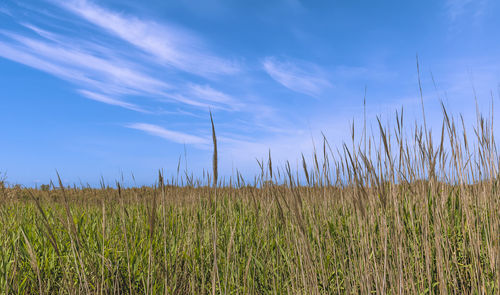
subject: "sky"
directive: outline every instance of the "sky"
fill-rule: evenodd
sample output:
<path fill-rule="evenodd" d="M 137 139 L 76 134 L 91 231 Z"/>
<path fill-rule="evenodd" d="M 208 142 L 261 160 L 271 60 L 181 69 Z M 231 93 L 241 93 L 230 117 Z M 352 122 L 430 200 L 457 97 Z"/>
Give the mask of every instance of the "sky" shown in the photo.
<path fill-rule="evenodd" d="M 430 127 L 439 128 L 441 123 L 440 100 L 455 114 L 461 113 L 472 126 L 477 99 L 480 110 L 491 114 L 491 102 L 498 104 L 500 81 L 500 17 L 500 2 L 492 0 L 390 1 L 364 1 L 276 0 L 256 1 L 202 0 L 198 1 L 122 0 L 0 0 L 0 174 L 6 176 L 9 183 L 35 186 L 56 179 L 56 169 L 66 183 L 97 185 L 102 177 L 108 184 L 118 180 L 136 185 L 153 184 L 159 168 L 168 176 L 176 175 L 179 161 L 182 169 L 198 177 L 211 168 L 211 139 L 210 110 L 213 114 L 219 146 L 220 175 L 228 177 L 239 171 L 248 177 L 259 171 L 257 160 L 267 158 L 270 150 L 274 163 L 298 165 L 301 153 L 309 157 L 324 133 L 331 144 L 338 145 L 350 138 L 350 125 L 362 126 L 365 99 L 368 124 L 375 127 L 377 115 L 388 125 L 396 110 L 402 107 L 410 120 L 422 121 L 421 108 L 416 61 L 418 57 L 426 116 Z"/>

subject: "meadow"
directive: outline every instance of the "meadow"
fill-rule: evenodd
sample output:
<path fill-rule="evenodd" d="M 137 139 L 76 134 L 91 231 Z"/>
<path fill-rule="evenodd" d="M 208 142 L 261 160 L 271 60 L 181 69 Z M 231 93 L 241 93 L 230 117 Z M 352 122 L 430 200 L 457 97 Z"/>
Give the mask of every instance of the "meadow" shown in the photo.
<path fill-rule="evenodd" d="M 223 180 L 217 177 L 217 142 L 214 128 L 214 170 L 199 179 L 177 177 L 168 179 L 160 172 L 154 186 L 122 188 L 119 182 L 111 187 L 64 186 L 59 182 L 36 189 L 4 184 L 0 185 L 0 289 L 2 294 L 349 294 L 436 294 L 500 294 L 500 226 L 499 159 L 493 134 L 493 119 L 478 115 L 471 133 L 467 133 L 463 119 L 449 115 L 443 106 L 442 129 L 430 131 L 424 121 L 406 127 L 402 110 L 396 114 L 393 124 L 385 126 L 381 121 L 371 122 L 378 128 L 372 133 L 352 127 L 352 141 L 341 146 L 331 146 L 326 138 L 312 155 L 302 156 L 300 171 L 291 167 L 290 163 L 275 165 L 271 155 L 258 163 L 262 172 L 250 181 L 239 174 Z"/>

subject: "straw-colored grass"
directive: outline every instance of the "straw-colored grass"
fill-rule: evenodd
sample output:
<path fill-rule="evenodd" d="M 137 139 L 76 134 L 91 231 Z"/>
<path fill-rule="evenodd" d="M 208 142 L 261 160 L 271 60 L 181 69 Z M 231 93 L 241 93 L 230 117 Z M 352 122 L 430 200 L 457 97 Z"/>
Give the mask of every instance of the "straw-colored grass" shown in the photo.
<path fill-rule="evenodd" d="M 437 136 L 418 124 L 411 130 L 405 130 L 402 112 L 397 115 L 393 129 L 385 129 L 379 120 L 379 130 L 374 134 L 363 134 L 360 141 L 333 148 L 325 139 L 320 152 L 315 152 L 309 164 L 303 156 L 302 171 L 293 171 L 289 164 L 275 168 L 270 156 L 266 163 L 259 162 L 262 172 L 250 186 L 240 175 L 223 184 L 217 180 L 217 155 L 214 153 L 214 173 L 197 181 L 191 179 L 188 186 L 177 186 L 175 181 L 166 182 L 161 174 L 155 187 L 129 188 L 64 188 L 60 185 L 45 190 L 0 186 L 0 293 L 19 294 L 207 294 L 324 294 L 347 293 L 377 294 L 480 293 L 498 294 L 500 290 L 500 225 L 499 160 L 493 136 L 492 120 L 479 117 L 472 135 L 469 139 L 460 120 L 458 125 L 443 109 L 443 124 Z"/>

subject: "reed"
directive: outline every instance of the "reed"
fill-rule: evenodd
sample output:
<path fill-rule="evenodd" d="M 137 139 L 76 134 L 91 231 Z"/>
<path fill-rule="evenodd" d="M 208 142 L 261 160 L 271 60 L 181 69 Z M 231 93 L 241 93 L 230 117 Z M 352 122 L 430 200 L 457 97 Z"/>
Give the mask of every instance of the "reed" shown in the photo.
<path fill-rule="evenodd" d="M 217 174 L 217 142 L 214 123 L 211 117 L 214 150 L 212 173 L 206 173 L 198 180 L 186 173 L 168 181 L 160 171 L 156 186 L 124 188 L 119 182 L 115 188 L 64 187 L 59 178 L 59 186 L 42 190 L 2 184 L 0 206 L 0 291 L 6 294 L 74 294 L 79 293 L 98 294 L 262 294 L 409 293 L 413 294 L 440 293 L 462 294 L 467 293 L 496 294 L 500 293 L 500 227 L 499 158 L 493 130 L 493 117 L 487 118 L 478 113 L 472 134 L 467 134 L 463 117 L 452 117 L 442 105 L 443 121 L 437 136 L 417 122 L 408 130 L 403 109 L 397 111 L 392 128 L 377 120 L 378 130 L 368 135 L 365 121 L 360 139 L 356 142 L 353 125 L 351 141 L 335 148 L 324 137 L 321 152 L 314 151 L 310 162 L 303 154 L 301 171 L 294 171 L 288 163 L 282 167 L 273 162 L 270 150 L 267 162 L 259 161 L 261 171 L 252 185 L 237 172 L 234 178 L 221 182 Z"/>

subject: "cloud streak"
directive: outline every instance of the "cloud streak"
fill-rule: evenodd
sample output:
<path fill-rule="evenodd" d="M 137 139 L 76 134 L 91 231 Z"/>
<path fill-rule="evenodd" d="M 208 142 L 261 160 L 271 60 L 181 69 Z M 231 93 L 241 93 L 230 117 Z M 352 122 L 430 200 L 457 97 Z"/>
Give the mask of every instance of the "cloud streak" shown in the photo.
<path fill-rule="evenodd" d="M 324 93 L 327 89 L 332 87 L 331 83 L 326 79 L 317 66 L 303 62 L 301 64 L 293 63 L 289 61 L 281 61 L 273 57 L 268 57 L 262 63 L 263 67 L 267 74 L 277 82 L 290 90 L 310 96 L 317 97 Z"/>
<path fill-rule="evenodd" d="M 176 143 L 183 144 L 188 144 L 205 145 L 210 142 L 205 138 L 197 136 L 175 131 L 169 130 L 157 125 L 145 123 L 133 123 L 125 126 L 129 128 L 142 131 L 148 134 L 162 138 Z"/>
<path fill-rule="evenodd" d="M 17 42 L 23 46 L 23 51 L 32 53 L 42 57 L 46 60 L 67 68 L 73 68 L 85 73 L 94 76 L 96 81 L 112 81 L 113 84 L 122 86 L 124 92 L 137 90 L 150 92 L 156 90 L 169 89 L 169 85 L 139 72 L 139 71 L 128 66 L 129 62 L 115 57 L 108 57 L 108 59 L 100 58 L 95 55 L 82 50 L 77 41 L 72 44 L 68 42 L 66 46 L 62 46 L 25 37 L 7 32 L 2 33 Z M 108 61 L 115 59 L 113 62 Z"/>
<path fill-rule="evenodd" d="M 192 74 L 206 77 L 209 76 L 223 74 L 234 74 L 240 71 L 236 63 L 224 59 L 209 53 L 202 41 L 194 34 L 176 27 L 145 20 L 113 12 L 102 7 L 85 0 L 74 0 L 72 1 L 56 1 L 60 6 L 83 18 L 93 24 L 104 29 L 115 36 L 154 56 L 159 60 L 175 68 Z"/>
<path fill-rule="evenodd" d="M 134 104 L 129 103 L 124 101 L 112 98 L 111 97 L 85 90 L 79 90 L 78 92 L 89 99 L 111 105 L 118 106 L 131 110 L 144 113 L 149 113 L 149 112 L 145 110 Z"/>
<path fill-rule="evenodd" d="M 108 96 L 139 95 L 157 95 L 171 88 L 168 84 L 151 77 L 133 66 L 130 62 L 120 59 L 115 56 L 109 56 L 105 59 L 97 56 L 97 53 L 90 48 L 82 49 L 77 41 L 68 43 L 64 46 L 50 42 L 27 37 L 4 31 L 0 31 L 0 36 L 5 36 L 4 40 L 0 40 L 0 56 L 45 72 L 84 88 L 78 92 L 91 99 L 137 111 L 144 112 L 142 108 L 122 101 L 118 98 L 112 99 Z"/>

